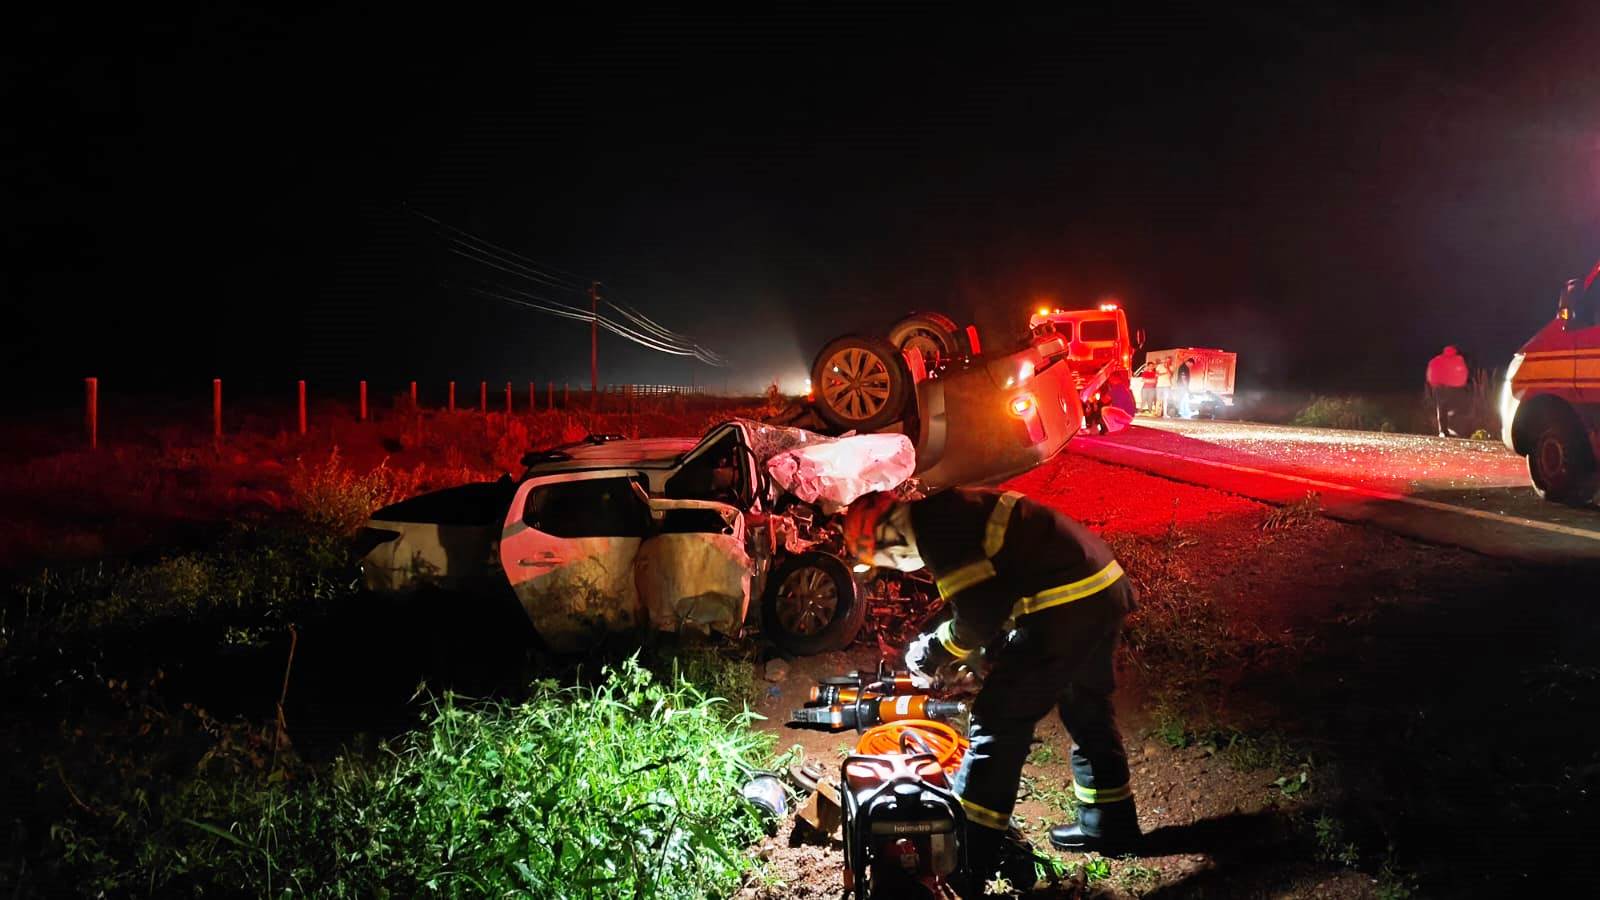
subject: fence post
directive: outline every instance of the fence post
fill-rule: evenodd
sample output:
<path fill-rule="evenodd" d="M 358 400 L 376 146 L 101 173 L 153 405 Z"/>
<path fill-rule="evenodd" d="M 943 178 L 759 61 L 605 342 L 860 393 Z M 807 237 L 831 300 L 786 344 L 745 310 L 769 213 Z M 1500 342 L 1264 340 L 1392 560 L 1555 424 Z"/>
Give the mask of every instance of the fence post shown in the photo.
<path fill-rule="evenodd" d="M 366 380 L 361 380 L 359 384 L 359 420 L 365 422 L 368 417 L 368 385 Z"/>
<path fill-rule="evenodd" d="M 87 377 L 84 379 L 85 385 L 85 424 L 91 450 L 97 449 L 98 443 L 98 377 Z"/>
<path fill-rule="evenodd" d="M 447 410 L 451 412 L 455 411 L 456 382 L 450 380 L 448 391 Z"/>
<path fill-rule="evenodd" d="M 480 381 L 480 412 L 487 412 L 487 396 L 486 381 Z"/>
<path fill-rule="evenodd" d="M 512 383 L 508 381 L 505 385 L 505 411 L 507 415 L 511 414 L 513 410 L 512 393 Z"/>
<path fill-rule="evenodd" d="M 553 381 L 548 383 L 547 390 L 547 409 L 552 410 L 555 408 L 554 393 L 555 386 Z"/>
<path fill-rule="evenodd" d="M 222 423 L 222 380 L 214 377 L 212 394 L 213 418 L 213 434 L 214 444 L 220 444 L 223 432 Z"/>
<path fill-rule="evenodd" d="M 307 433 L 307 414 L 306 391 L 306 382 L 300 379 L 297 383 L 298 405 L 298 433 L 303 436 Z"/>
<path fill-rule="evenodd" d="M 410 400 L 412 411 L 416 411 L 418 407 L 417 382 L 412 380 L 409 385 Z"/>
<path fill-rule="evenodd" d="M 529 410 L 530 414 L 536 411 L 537 407 L 536 401 L 537 397 L 536 384 L 533 380 L 528 383 Z"/>

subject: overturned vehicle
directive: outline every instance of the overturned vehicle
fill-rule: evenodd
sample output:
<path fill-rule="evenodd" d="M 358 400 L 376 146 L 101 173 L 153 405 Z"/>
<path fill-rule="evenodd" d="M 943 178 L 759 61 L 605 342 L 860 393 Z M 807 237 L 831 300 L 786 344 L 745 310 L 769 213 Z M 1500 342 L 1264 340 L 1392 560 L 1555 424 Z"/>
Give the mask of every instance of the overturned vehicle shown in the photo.
<path fill-rule="evenodd" d="M 578 652 L 608 633 L 641 628 L 740 635 L 753 626 L 787 653 L 809 654 L 847 647 L 861 629 L 871 601 L 916 599 L 932 592 L 926 581 L 896 573 L 857 574 L 843 553 L 837 514 L 854 499 L 872 490 L 929 491 L 957 485 L 993 483 L 1020 474 L 1055 456 L 1083 425 L 1082 403 L 1057 347 L 1034 340 L 991 355 L 982 353 L 974 329 L 960 334 L 946 317 L 919 313 L 898 324 L 888 340 L 850 335 L 827 344 L 812 367 L 820 396 L 773 423 L 729 420 L 699 438 L 626 439 L 608 434 L 524 456 L 521 477 L 465 485 L 416 497 L 377 511 L 357 537 L 363 584 L 372 593 L 403 594 L 426 589 L 514 593 L 543 642 L 556 652 Z"/>
<path fill-rule="evenodd" d="M 578 652 L 609 633 L 642 627 L 739 636 L 753 620 L 752 598 L 759 598 L 760 627 L 775 644 L 792 653 L 806 654 L 841 648 L 854 639 L 867 611 L 863 587 L 841 554 L 835 512 L 867 491 L 895 488 L 912 475 L 916 459 L 909 440 L 901 435 L 862 435 L 841 439 L 747 420 L 734 420 L 715 427 L 700 439 L 626 439 L 598 434 L 571 445 L 527 454 L 521 478 L 468 484 L 411 498 L 375 512 L 357 537 L 363 586 L 378 594 L 404 594 L 424 589 L 514 593 L 544 643 L 557 652 Z"/>

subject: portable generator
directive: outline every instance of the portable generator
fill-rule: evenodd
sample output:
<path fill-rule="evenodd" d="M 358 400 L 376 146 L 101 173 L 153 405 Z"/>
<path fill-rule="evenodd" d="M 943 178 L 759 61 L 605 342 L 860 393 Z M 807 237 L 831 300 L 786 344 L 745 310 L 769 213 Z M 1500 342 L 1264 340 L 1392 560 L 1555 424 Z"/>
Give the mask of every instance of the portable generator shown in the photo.
<path fill-rule="evenodd" d="M 952 880 L 967 869 L 964 841 L 965 815 L 936 754 L 929 752 L 889 754 L 853 754 L 844 760 L 841 771 L 846 892 L 857 898 L 955 897 Z"/>

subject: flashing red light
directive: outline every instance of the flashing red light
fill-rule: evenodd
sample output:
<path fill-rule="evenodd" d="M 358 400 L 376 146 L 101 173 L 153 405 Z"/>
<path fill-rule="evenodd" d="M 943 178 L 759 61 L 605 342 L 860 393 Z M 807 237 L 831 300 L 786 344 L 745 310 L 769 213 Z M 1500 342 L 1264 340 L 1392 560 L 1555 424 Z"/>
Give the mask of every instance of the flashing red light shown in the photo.
<path fill-rule="evenodd" d="M 1099 304 L 1099 310 L 1106 312 L 1116 311 L 1119 307 L 1118 303 L 1114 301 L 1109 302 L 1103 302 Z"/>
<path fill-rule="evenodd" d="M 1011 399 L 1008 406 L 1010 413 L 1015 416 L 1020 418 L 1025 416 L 1035 408 L 1035 400 L 1031 394 L 1021 394 Z"/>
<path fill-rule="evenodd" d="M 1040 306 L 1037 312 L 1038 316 L 1046 316 L 1050 313 L 1050 309 L 1044 306 Z"/>

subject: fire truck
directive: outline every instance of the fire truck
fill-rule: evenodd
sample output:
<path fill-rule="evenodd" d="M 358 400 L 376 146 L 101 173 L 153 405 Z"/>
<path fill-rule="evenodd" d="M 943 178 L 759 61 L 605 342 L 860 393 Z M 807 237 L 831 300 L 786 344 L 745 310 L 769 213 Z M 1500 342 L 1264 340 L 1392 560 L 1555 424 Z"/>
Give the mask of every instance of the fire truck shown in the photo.
<path fill-rule="evenodd" d="M 1600 262 L 1583 278 L 1568 281 L 1558 299 L 1557 314 L 1513 355 L 1501 393 L 1502 440 L 1514 451 L 1526 457 L 1532 485 L 1541 498 L 1570 505 L 1584 505 L 1594 500 L 1600 488 L 1600 329 Z"/>

